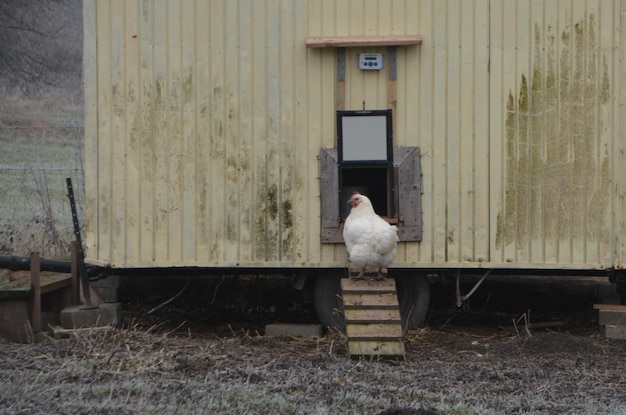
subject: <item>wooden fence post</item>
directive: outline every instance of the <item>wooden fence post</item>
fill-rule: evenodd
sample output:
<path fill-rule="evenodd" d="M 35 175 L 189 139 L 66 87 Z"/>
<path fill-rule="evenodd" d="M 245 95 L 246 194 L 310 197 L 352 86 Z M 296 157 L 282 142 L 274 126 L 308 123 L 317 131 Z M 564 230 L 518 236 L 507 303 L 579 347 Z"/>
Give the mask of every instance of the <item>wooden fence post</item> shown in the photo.
<path fill-rule="evenodd" d="M 33 333 L 33 340 L 35 343 L 43 341 L 41 311 L 41 291 L 40 268 L 40 260 L 38 252 L 32 252 L 30 260 L 31 281 L 32 303 L 32 310 L 31 325 Z"/>

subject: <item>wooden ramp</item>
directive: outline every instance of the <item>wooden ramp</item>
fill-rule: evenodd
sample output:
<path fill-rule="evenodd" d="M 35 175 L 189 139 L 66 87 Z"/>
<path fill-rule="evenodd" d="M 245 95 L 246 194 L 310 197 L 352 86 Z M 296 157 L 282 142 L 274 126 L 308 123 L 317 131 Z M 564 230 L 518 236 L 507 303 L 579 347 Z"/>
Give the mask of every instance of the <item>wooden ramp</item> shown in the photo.
<path fill-rule="evenodd" d="M 359 280 L 343 278 L 341 284 L 346 326 L 346 331 L 348 339 L 348 351 L 351 356 L 360 355 L 404 355 L 403 332 L 396 289 L 395 279 L 385 279 L 380 281 L 372 280 Z"/>

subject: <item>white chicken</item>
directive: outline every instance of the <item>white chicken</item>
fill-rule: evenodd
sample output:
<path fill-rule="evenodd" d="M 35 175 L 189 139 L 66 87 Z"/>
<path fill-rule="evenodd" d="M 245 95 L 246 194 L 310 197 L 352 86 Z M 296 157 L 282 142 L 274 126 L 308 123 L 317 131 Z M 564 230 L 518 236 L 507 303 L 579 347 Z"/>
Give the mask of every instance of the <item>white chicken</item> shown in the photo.
<path fill-rule="evenodd" d="M 382 269 L 388 267 L 396 256 L 398 239 L 397 232 L 397 227 L 388 223 L 375 213 L 370 198 L 355 191 L 348 202 L 353 206 L 345 222 L 343 230 L 343 236 L 349 257 L 349 261 L 361 271 L 356 278 L 363 278 L 365 269 L 369 266 L 378 268 L 378 279 L 383 278 Z"/>

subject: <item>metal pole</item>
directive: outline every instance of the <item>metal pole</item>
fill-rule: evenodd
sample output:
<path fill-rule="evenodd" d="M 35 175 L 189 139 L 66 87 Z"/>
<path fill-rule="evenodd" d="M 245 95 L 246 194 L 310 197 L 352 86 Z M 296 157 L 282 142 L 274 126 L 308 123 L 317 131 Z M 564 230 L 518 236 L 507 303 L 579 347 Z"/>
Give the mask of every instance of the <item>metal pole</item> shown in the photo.
<path fill-rule="evenodd" d="M 78 247 L 78 258 L 79 274 L 81 282 L 84 300 L 87 306 L 91 306 L 91 301 L 88 277 L 84 257 L 85 259 L 80 229 L 72 184 L 71 178 L 67 177 L 66 180 L 68 191 L 68 196 L 70 203 L 75 236 Z"/>

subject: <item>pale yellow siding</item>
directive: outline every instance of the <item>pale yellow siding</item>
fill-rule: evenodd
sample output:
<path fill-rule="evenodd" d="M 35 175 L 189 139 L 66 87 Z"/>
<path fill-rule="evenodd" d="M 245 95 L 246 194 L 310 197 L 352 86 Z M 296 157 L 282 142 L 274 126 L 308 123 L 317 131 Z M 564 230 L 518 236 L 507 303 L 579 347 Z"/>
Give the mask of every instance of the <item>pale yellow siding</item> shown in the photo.
<path fill-rule="evenodd" d="M 623 223 L 626 219 L 624 141 L 626 32 L 623 0 L 238 0 L 85 0 L 85 57 L 87 261 L 117 267 L 344 267 L 346 258 L 344 245 L 320 242 L 320 148 L 336 148 L 337 49 L 307 49 L 305 41 L 308 36 L 423 35 L 423 44 L 397 47 L 397 101 L 389 103 L 388 71 L 359 71 L 356 61 L 359 51 L 389 53 L 386 47 L 346 48 L 345 109 L 385 109 L 394 104 L 395 146 L 419 146 L 422 156 L 422 241 L 401 243 L 394 267 L 430 267 L 599 268 L 624 265 Z"/>
<path fill-rule="evenodd" d="M 624 142 L 624 73 L 623 2 L 605 1 L 505 2 L 491 1 L 491 88 L 490 165 L 492 170 L 490 207 L 491 261 L 496 262 L 587 267 L 622 265 L 624 261 L 622 227 L 624 216 L 623 196 Z"/>

